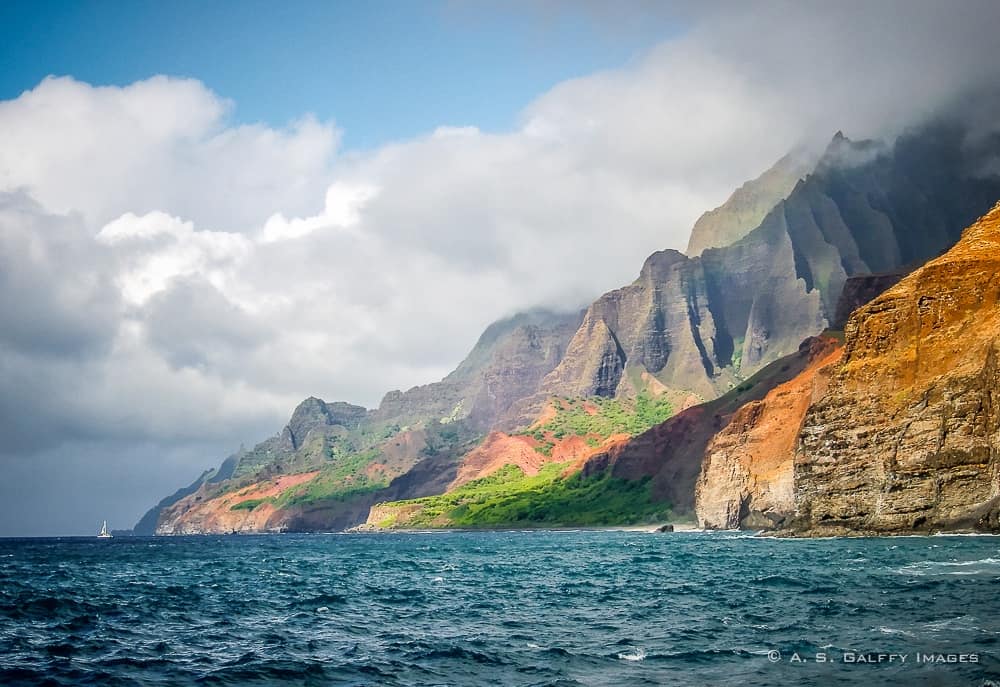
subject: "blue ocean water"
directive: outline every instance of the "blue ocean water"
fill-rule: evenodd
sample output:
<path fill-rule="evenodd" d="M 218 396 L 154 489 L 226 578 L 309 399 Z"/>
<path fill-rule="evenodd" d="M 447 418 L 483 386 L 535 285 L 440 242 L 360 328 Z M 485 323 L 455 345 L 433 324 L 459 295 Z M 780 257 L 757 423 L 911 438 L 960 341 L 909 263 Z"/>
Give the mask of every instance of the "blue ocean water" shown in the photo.
<path fill-rule="evenodd" d="M 1000 537 L 929 537 L 787 541 L 729 533 L 648 534 L 643 532 L 577 531 L 243 536 L 230 537 L 0 540 L 0 684 L 439 685 L 992 685 L 1000 669 Z"/>

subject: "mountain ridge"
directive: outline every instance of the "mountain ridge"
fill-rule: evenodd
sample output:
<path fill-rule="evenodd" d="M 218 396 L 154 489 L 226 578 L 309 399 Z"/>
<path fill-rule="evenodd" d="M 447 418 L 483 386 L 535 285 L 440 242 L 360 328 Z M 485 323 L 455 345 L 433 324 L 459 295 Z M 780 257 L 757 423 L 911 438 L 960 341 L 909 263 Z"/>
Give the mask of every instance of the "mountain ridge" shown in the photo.
<path fill-rule="evenodd" d="M 558 315 L 539 311 L 519 314 L 488 326 L 467 358 L 440 382 L 387 393 L 375 411 L 341 403 L 346 425 L 323 421 L 320 430 L 290 425 L 267 446 L 240 454 L 235 475 L 243 482 L 195 482 L 189 492 L 167 506 L 177 513 L 177 502 L 199 509 L 237 488 L 262 496 L 215 506 L 251 510 L 254 499 L 298 512 L 264 524 L 277 529 L 337 528 L 365 521 L 366 508 L 382 501 L 414 498 L 453 489 L 464 458 L 496 429 L 512 435 L 538 423 L 553 399 L 566 398 L 572 408 L 577 399 L 614 403 L 614 413 L 636 413 L 644 399 L 658 398 L 682 415 L 677 427 L 706 410 L 688 410 L 707 400 L 730 398 L 749 385 L 766 395 L 773 384 L 787 383 L 804 338 L 819 334 L 847 308 L 853 308 L 892 285 L 876 274 L 898 274 L 948 248 L 961 232 L 960 221 L 982 211 L 985 197 L 1000 197 L 1000 179 L 974 177 L 969 170 L 980 151 L 965 145 L 964 132 L 954 125 L 934 124 L 900 137 L 892 145 L 851 141 L 838 132 L 814 167 L 749 231 L 735 219 L 732 231 L 742 235 L 730 245 L 708 248 L 694 258 L 669 249 L 648 256 L 635 282 L 603 295 L 582 312 Z M 677 474 L 641 456 L 663 450 L 664 429 L 657 427 L 619 446 L 603 447 L 575 466 L 585 480 L 605 474 L 616 480 L 649 480 L 651 494 L 683 512 L 694 513 L 699 464 L 692 457 Z M 273 482 L 292 472 L 320 471 L 311 481 L 272 493 Z M 563 439 L 547 434 L 527 443 L 537 451 L 556 451 Z M 765 386 L 753 379 L 778 361 L 785 371 L 764 373 Z M 337 405 L 307 398 L 316 411 Z M 537 460 L 528 454 L 524 466 L 533 471 Z M 589 434 L 587 442 L 602 442 L 606 435 Z M 347 474 L 339 466 L 345 462 L 353 466 Z"/>

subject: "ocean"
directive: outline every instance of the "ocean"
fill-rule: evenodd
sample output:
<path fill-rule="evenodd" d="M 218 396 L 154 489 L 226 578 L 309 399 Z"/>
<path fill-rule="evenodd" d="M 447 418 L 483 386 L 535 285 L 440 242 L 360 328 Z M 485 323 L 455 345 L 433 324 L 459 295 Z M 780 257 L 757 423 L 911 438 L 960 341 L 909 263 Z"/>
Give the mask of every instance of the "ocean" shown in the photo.
<path fill-rule="evenodd" d="M 860 539 L 779 540 L 736 533 L 597 531 L 512 531 L 153 538 L 0 540 L 0 684 L 5 685 L 532 685 L 949 685 L 1000 686 L 1000 537 L 948 536 Z"/>

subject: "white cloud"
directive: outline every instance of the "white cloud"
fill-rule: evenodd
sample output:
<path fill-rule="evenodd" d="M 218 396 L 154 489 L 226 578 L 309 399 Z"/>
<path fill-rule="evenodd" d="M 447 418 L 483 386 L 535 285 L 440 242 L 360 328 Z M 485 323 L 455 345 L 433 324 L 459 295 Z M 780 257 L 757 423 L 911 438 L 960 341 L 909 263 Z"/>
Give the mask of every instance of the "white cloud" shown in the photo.
<path fill-rule="evenodd" d="M 281 130 L 259 125 L 232 126 L 227 119 L 233 105 L 194 80 L 159 76 L 124 87 L 94 87 L 67 77 L 50 77 L 16 99 L 0 102 L 0 190 L 26 186 L 40 203 L 53 212 L 79 211 L 93 226 L 99 226 L 129 211 L 139 215 L 159 210 L 194 221 L 199 227 L 243 231 L 255 229 L 274 212 L 305 214 L 317 210 L 329 180 L 329 165 L 340 138 L 337 129 L 308 115 Z"/>
<path fill-rule="evenodd" d="M 96 236 L 98 242 L 113 248 L 118 257 L 119 269 L 117 282 L 126 301 L 133 305 L 142 305 L 153 295 L 167 288 L 174 278 L 199 275 L 219 289 L 224 289 L 232 271 L 251 249 L 252 242 L 241 234 L 215 231 L 196 231 L 192 222 L 187 222 L 155 210 L 140 217 L 128 212 L 102 228 Z"/>
<path fill-rule="evenodd" d="M 320 214 L 312 217 L 288 219 L 280 213 L 273 214 L 264 225 L 260 238 L 264 243 L 300 238 L 318 230 L 336 228 L 346 229 L 357 225 L 360 220 L 360 214 L 365 205 L 378 193 L 378 189 L 370 185 L 352 184 L 333 182 L 326 191 L 324 209 Z"/>

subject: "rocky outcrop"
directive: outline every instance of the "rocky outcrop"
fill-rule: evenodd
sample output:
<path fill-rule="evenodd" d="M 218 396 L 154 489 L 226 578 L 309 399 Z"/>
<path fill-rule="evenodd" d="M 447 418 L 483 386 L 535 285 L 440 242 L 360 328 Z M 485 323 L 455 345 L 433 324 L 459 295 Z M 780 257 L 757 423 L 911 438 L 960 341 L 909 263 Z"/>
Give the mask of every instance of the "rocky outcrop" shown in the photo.
<path fill-rule="evenodd" d="M 266 482 L 252 484 L 240 490 L 228 492 L 216 498 L 207 498 L 207 490 L 201 489 L 193 495 L 165 508 L 160 515 L 156 534 L 189 534 L 284 531 L 288 529 L 289 513 L 282 511 L 266 500 L 290 488 L 304 483 L 316 477 L 317 472 L 276 477 Z M 255 507 L 240 508 L 241 504 Z"/>
<path fill-rule="evenodd" d="M 845 283 L 839 300 L 831 327 L 836 330 L 842 330 L 853 312 L 860 307 L 870 302 L 900 281 L 910 270 L 901 270 L 896 272 L 879 274 L 861 275 L 848 278 Z"/>
<path fill-rule="evenodd" d="M 843 349 L 837 338 L 821 337 L 808 342 L 808 364 L 799 374 L 769 391 L 762 399 L 746 402 L 731 415 L 726 425 L 713 436 L 706 449 L 695 491 L 696 513 L 700 527 L 708 529 L 770 529 L 783 523 L 794 511 L 793 456 L 800 430 L 810 404 L 825 392 L 831 369 L 841 357 Z"/>
<path fill-rule="evenodd" d="M 988 208 L 1000 193 L 1000 178 L 980 175 L 983 157 L 1000 153 L 998 141 L 968 140 L 960 126 L 934 125 L 900 138 L 891 146 L 850 141 L 838 132 L 813 171 L 763 217 L 761 224 L 731 245 L 707 249 L 692 259 L 670 250 L 652 255 L 635 283 L 604 295 L 589 308 L 562 361 L 539 385 L 544 394 L 573 395 L 589 394 L 629 396 L 648 379 L 675 393 L 692 392 L 705 398 L 713 398 L 780 357 L 794 352 L 803 338 L 816 335 L 836 322 L 841 295 L 851 276 L 892 273 L 940 254 L 957 241 L 962 229 Z"/>
<path fill-rule="evenodd" d="M 232 476 L 238 478 L 257 475 L 263 471 L 271 475 L 301 471 L 322 464 L 329 452 L 333 441 L 353 429 L 357 429 L 368 413 L 365 408 L 342 402 L 328 403 L 311 396 L 296 407 L 289 422 L 280 434 L 262 442 L 249 451 L 241 451 Z"/>
<path fill-rule="evenodd" d="M 697 221 L 692 230 L 686 253 L 689 257 L 696 257 L 706 249 L 728 246 L 742 238 L 760 224 L 768 212 L 780 201 L 787 197 L 799 180 L 811 172 L 817 160 L 805 150 L 793 152 L 783 157 L 760 176 L 742 185 L 719 207 L 703 214 Z"/>
<path fill-rule="evenodd" d="M 484 431 L 493 427 L 515 402 L 536 392 L 540 382 L 562 359 L 569 341 L 581 323 L 582 312 L 560 313 L 537 308 L 491 324 L 484 332 L 470 353 L 455 370 L 439 382 L 413 388 L 405 392 L 391 391 L 385 395 L 379 407 L 372 415 L 372 423 L 394 423 L 405 426 L 433 419 L 449 421 L 466 420 L 476 428 Z"/>
<path fill-rule="evenodd" d="M 807 410 L 794 467 L 797 518 L 793 530 L 810 535 L 903 532 L 962 528 L 997 531 L 1000 527 L 1000 367 L 1000 204 L 966 231 L 958 244 L 855 312 L 847 324 L 844 361 L 830 382 L 829 392 Z"/>

